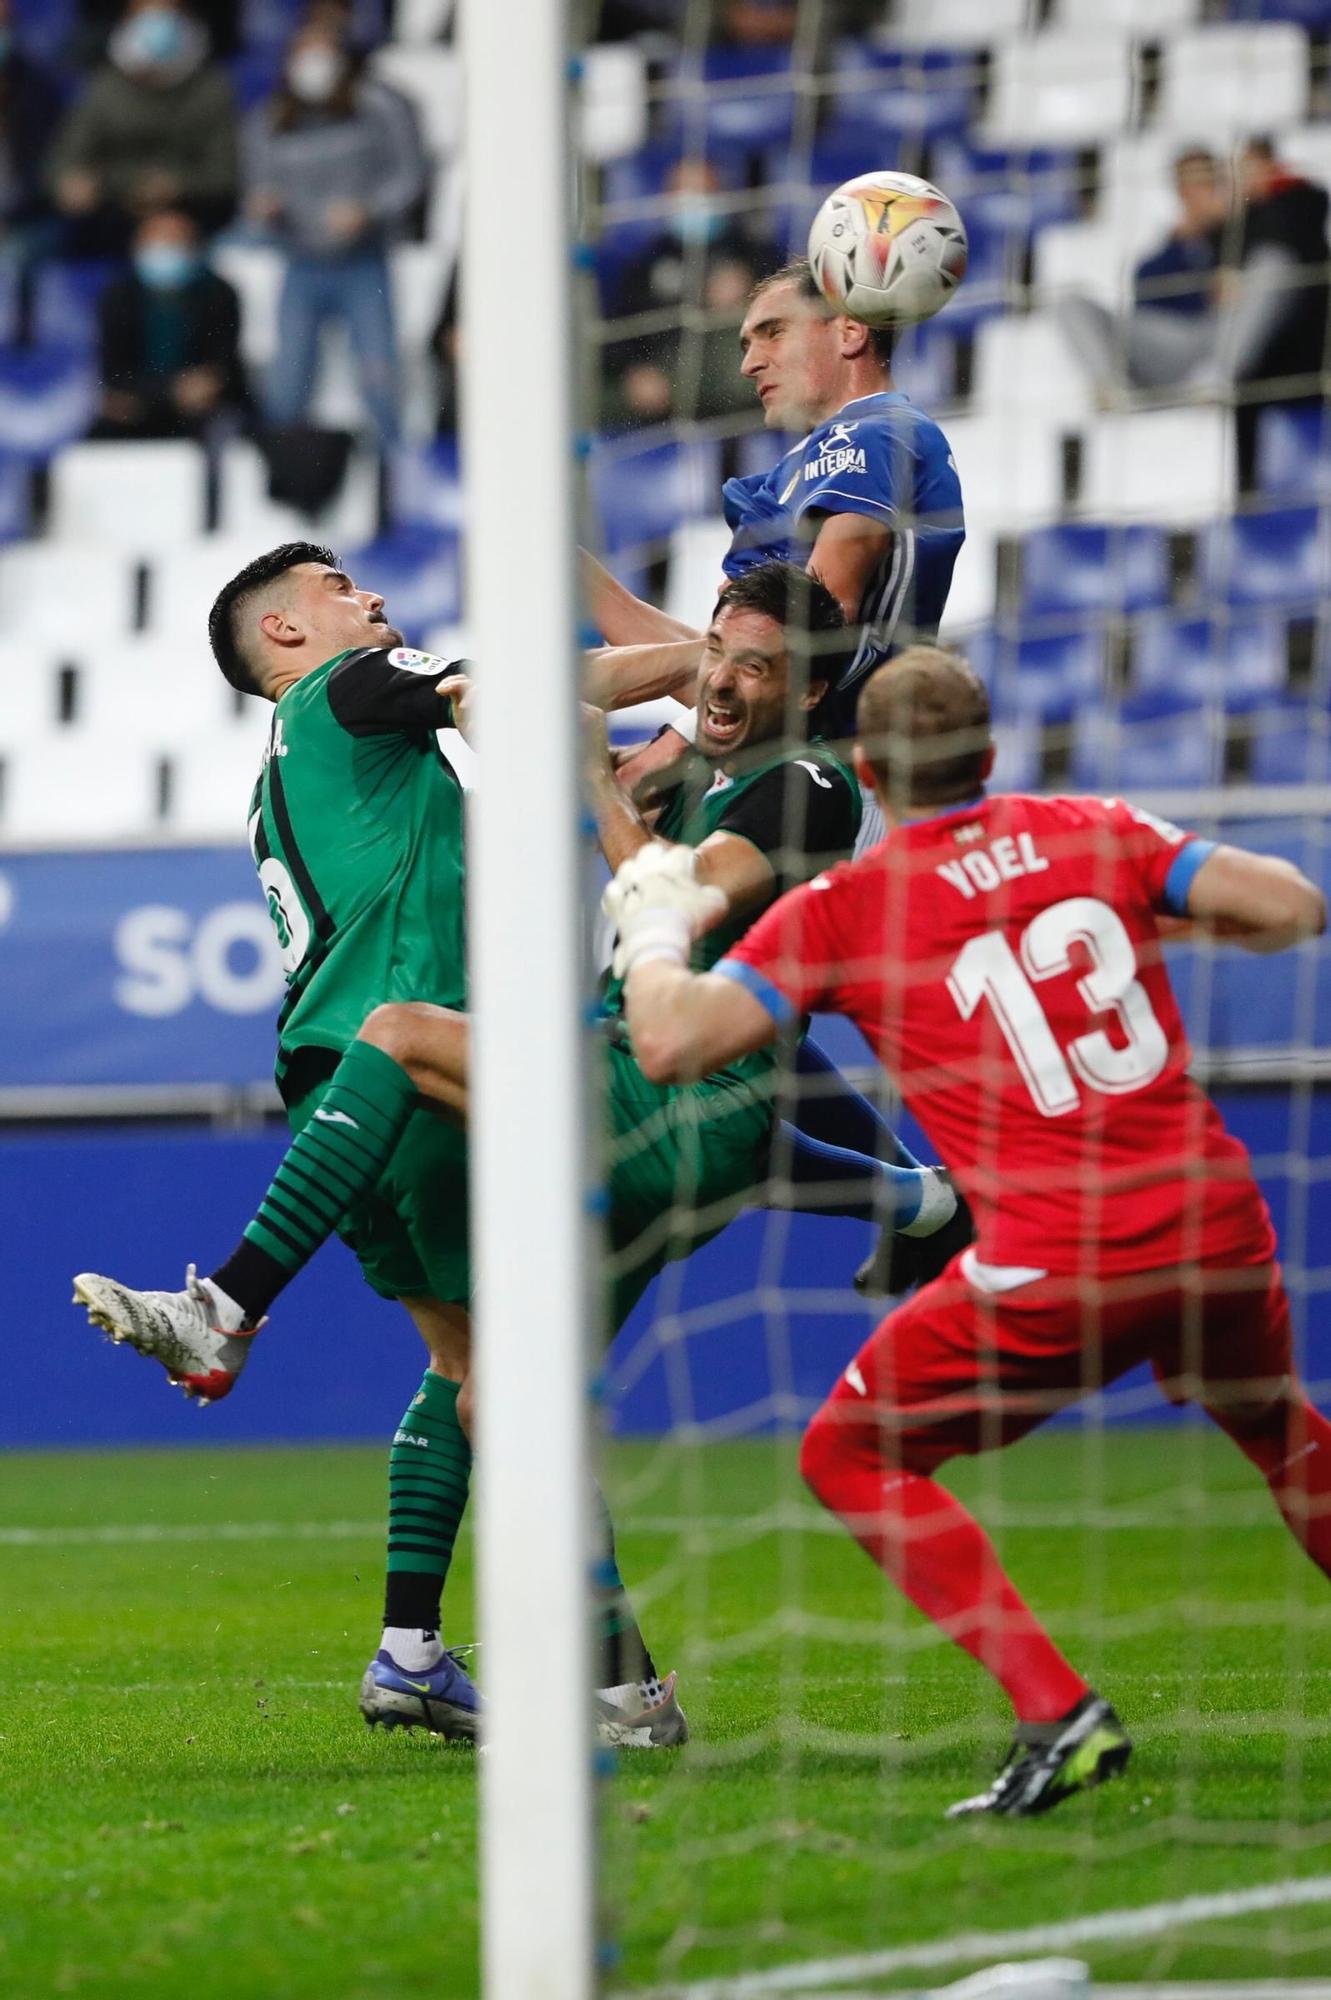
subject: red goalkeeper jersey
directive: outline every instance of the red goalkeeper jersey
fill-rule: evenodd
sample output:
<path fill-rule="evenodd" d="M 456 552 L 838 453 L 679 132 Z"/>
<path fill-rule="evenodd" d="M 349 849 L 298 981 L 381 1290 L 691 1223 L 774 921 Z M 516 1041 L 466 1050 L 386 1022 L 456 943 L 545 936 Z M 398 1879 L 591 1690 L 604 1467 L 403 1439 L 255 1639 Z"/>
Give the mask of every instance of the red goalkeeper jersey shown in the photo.
<path fill-rule="evenodd" d="M 973 1205 L 981 1264 L 1059 1274 L 1118 1274 L 1191 1262 L 1256 1263 L 1275 1256 L 1274 1231 L 1244 1146 L 1227 1132 L 1214 1105 L 1186 1073 L 1191 1054 L 1159 946 L 1159 915 L 1185 915 L 1188 886 L 1213 846 L 1117 799 L 992 797 L 901 827 L 856 861 L 821 876 L 775 903 L 716 968 L 752 990 L 779 1022 L 812 1011 L 836 1011 L 856 1022 Z"/>

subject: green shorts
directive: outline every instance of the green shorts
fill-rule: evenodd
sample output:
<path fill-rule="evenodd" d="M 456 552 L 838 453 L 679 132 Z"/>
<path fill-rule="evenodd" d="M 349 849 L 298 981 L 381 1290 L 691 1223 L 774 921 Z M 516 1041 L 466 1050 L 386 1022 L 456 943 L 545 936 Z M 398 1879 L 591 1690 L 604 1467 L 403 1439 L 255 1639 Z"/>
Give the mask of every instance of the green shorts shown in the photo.
<path fill-rule="evenodd" d="M 443 1116 L 422 1109 L 414 1113 L 375 1189 L 352 1207 L 338 1232 L 356 1255 L 367 1283 L 384 1298 L 431 1297 L 445 1303 L 468 1303 L 471 1290 L 466 1132 Z M 323 1081 L 289 1106 L 288 1117 L 293 1134 L 303 1128 L 322 1098 L 328 1083 Z"/>
<path fill-rule="evenodd" d="M 771 1070 L 752 1076 L 719 1076 L 685 1087 L 655 1085 L 644 1076 L 627 1047 L 610 1042 L 605 1047 L 610 1259 L 609 1328 L 617 1331 L 653 1277 L 668 1262 L 681 1259 L 720 1232 L 738 1211 L 758 1197 L 768 1177 L 773 1121 Z"/>

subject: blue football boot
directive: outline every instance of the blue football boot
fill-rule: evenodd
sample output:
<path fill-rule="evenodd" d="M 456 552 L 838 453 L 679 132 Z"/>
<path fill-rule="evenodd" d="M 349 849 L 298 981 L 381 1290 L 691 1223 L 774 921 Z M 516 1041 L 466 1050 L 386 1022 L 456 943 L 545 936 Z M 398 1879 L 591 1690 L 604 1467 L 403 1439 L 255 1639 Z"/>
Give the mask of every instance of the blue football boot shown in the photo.
<path fill-rule="evenodd" d="M 361 1686 L 359 1706 L 368 1726 L 382 1725 L 385 1729 L 421 1727 L 452 1740 L 477 1740 L 484 1706 L 481 1695 L 456 1654 L 446 1651 L 431 1669 L 410 1673 L 398 1666 L 387 1651 L 380 1649 L 367 1667 Z"/>

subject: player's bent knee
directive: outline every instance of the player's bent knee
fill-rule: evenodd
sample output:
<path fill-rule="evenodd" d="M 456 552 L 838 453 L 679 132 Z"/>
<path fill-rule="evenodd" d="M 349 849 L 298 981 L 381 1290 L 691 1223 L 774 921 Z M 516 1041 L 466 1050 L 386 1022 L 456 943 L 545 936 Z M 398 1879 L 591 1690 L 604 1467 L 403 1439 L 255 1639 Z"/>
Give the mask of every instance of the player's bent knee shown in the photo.
<path fill-rule="evenodd" d="M 414 1025 L 409 1007 L 404 1003 L 383 1003 L 373 1009 L 361 1026 L 358 1039 L 370 1044 L 405 1067 L 413 1045 Z"/>
<path fill-rule="evenodd" d="M 460 1427 L 468 1439 L 472 1439 L 475 1403 L 472 1377 L 469 1373 L 460 1386 L 457 1399 L 457 1415 Z"/>

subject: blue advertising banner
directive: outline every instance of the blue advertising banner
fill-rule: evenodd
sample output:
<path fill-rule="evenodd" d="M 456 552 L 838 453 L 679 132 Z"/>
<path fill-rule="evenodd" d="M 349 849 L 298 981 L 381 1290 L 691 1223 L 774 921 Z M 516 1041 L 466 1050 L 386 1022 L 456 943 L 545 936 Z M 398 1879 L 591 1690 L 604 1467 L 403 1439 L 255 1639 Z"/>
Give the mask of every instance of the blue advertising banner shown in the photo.
<path fill-rule="evenodd" d="M 237 847 L 0 855 L 0 987 L 3 1027 L 0 1037 L 0 1093 L 21 1088 L 207 1084 L 248 1086 L 272 1080 L 273 1026 L 284 988 L 276 938 L 247 848 Z"/>

